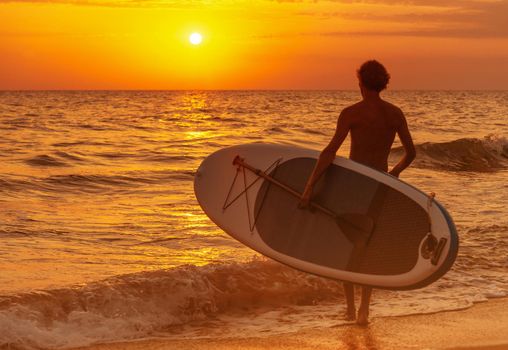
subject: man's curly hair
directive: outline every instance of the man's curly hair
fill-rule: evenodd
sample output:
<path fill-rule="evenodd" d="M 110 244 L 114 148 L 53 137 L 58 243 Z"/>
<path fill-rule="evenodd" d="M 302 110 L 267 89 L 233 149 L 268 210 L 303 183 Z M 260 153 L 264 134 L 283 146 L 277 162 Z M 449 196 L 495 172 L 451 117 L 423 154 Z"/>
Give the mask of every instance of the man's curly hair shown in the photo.
<path fill-rule="evenodd" d="M 362 64 L 360 68 L 357 71 L 357 75 L 363 86 L 370 90 L 373 90 L 379 92 L 386 88 L 390 79 L 390 75 L 382 64 L 375 60 L 369 60 Z"/>

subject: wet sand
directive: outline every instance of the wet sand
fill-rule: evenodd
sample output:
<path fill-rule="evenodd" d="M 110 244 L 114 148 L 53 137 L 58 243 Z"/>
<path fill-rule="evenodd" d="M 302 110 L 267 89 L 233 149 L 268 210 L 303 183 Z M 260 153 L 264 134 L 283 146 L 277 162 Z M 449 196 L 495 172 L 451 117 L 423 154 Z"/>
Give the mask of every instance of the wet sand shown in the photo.
<path fill-rule="evenodd" d="M 382 318 L 373 318 L 369 326 L 343 325 L 331 328 L 309 329 L 293 333 L 255 338 L 197 339 L 192 340 L 152 339 L 130 342 L 104 344 L 81 348 L 79 350 L 152 350 L 188 349 L 197 350 L 265 350 L 269 349 L 282 350 L 295 349 L 332 350 L 346 350 L 431 349 L 471 350 L 475 349 L 490 350 L 508 350 L 508 298 L 501 298 L 478 304 L 466 310 L 443 312 L 433 314 Z"/>

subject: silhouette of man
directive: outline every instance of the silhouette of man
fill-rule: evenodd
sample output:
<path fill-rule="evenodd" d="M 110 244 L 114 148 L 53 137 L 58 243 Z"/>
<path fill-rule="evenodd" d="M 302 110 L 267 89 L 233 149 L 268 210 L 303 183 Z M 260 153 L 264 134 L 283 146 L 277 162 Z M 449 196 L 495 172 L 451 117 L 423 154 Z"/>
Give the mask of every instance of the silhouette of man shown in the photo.
<path fill-rule="evenodd" d="M 403 158 L 388 172 L 392 175 L 398 177 L 403 170 L 407 168 L 416 156 L 414 145 L 403 113 L 400 108 L 380 98 L 380 92 L 385 89 L 389 81 L 390 76 L 384 66 L 376 60 L 370 60 L 361 65 L 357 72 L 362 97 L 362 101 L 345 108 L 340 114 L 337 123 L 335 134 L 330 142 L 321 153 L 313 171 L 308 180 L 300 201 L 301 207 L 308 207 L 314 185 L 327 168 L 333 161 L 338 150 L 349 132 L 351 132 L 351 146 L 349 158 L 355 161 L 385 172 L 388 171 L 388 157 L 396 134 L 398 135 L 405 151 Z M 356 314 L 353 283 L 343 282 L 347 305 L 346 320 L 356 320 L 359 325 L 366 325 L 368 322 L 370 299 L 373 288 L 363 285 L 361 301 L 357 317 Z"/>

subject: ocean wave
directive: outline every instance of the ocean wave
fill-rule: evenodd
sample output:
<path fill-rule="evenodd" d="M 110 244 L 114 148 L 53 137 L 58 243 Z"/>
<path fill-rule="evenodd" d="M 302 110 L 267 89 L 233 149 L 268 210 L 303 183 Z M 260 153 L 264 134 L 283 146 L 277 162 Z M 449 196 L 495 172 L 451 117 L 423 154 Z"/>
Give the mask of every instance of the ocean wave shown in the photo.
<path fill-rule="evenodd" d="M 197 158 L 193 156 L 180 155 L 182 156 L 173 155 L 161 154 L 154 154 L 156 155 L 152 155 L 141 158 L 142 161 L 147 162 L 153 162 L 168 163 L 181 162 L 194 160 Z"/>
<path fill-rule="evenodd" d="M 92 130 L 97 131 L 111 131 L 118 130 L 118 128 L 114 127 L 97 125 L 87 124 L 78 124 L 74 127 L 80 128 Z"/>
<path fill-rule="evenodd" d="M 307 134 L 318 135 L 326 135 L 326 133 L 325 133 L 320 130 L 316 130 L 309 128 L 303 128 L 302 132 Z"/>
<path fill-rule="evenodd" d="M 475 266 L 481 269 L 489 270 L 490 273 L 500 272 L 506 276 L 506 272 L 508 268 L 508 261 L 505 256 L 508 256 L 508 225 L 500 224 L 493 224 L 467 228 L 462 230 L 461 239 L 461 246 L 458 258 L 456 262 L 457 267 L 467 271 L 471 266 Z M 497 278 L 496 281 L 501 284 L 505 278 Z"/>
<path fill-rule="evenodd" d="M 139 155 L 135 153 L 117 152 L 102 152 L 100 153 L 95 153 L 94 155 L 102 158 L 113 159 L 132 158 L 137 158 L 138 156 Z"/>
<path fill-rule="evenodd" d="M 200 267 L 187 265 L 172 269 L 124 275 L 77 287 L 32 292 L 0 297 L 0 347 L 27 348 L 57 348 L 86 345 L 90 343 L 143 337 L 165 330 L 169 327 L 214 317 L 222 313 L 231 312 L 248 314 L 253 308 L 295 305 L 312 305 L 323 300 L 337 300 L 342 293 L 339 283 L 299 272 L 274 262 L 258 259 L 246 263 L 212 264 Z"/>
<path fill-rule="evenodd" d="M 54 157 L 47 155 L 43 154 L 45 155 L 39 155 L 29 159 L 25 160 L 25 164 L 26 163 L 32 166 L 43 167 L 60 167 L 69 166 L 67 163 L 57 159 Z"/>
<path fill-rule="evenodd" d="M 166 184 L 170 181 L 189 181 L 193 179 L 195 171 L 185 170 L 169 171 L 136 172 L 124 174 L 108 175 L 91 174 L 81 175 L 77 174 L 55 175 L 39 178 L 29 177 L 25 179 L 4 177 L 6 178 L 0 178 L 0 192 L 17 192 L 26 195 L 26 191 L 35 191 L 65 193 L 102 193 L 113 192 L 118 190 L 123 191 L 139 188 L 148 185 L 159 185 Z"/>
<path fill-rule="evenodd" d="M 151 181 L 145 178 L 120 175 L 83 175 L 71 174 L 69 175 L 57 175 L 51 176 L 45 179 L 45 182 L 50 184 L 68 187 L 70 186 L 79 188 L 88 187 L 105 186 L 110 187 L 114 186 L 116 187 L 131 186 L 142 183 L 150 183 Z"/>
<path fill-rule="evenodd" d="M 346 322 L 340 314 L 345 310 L 341 283 L 301 272 L 264 258 L 256 258 L 246 263 L 218 263 L 201 266 L 186 265 L 170 269 L 122 275 L 80 286 L 22 293 L 0 296 L 0 348 L 15 349 L 53 349 L 83 346 L 91 344 L 159 336 L 191 337 L 198 336 L 239 336 L 282 333 L 307 327 L 329 327 Z M 469 272 L 468 268 L 461 272 L 454 269 L 433 285 L 417 291 L 392 291 L 376 290 L 372 310 L 375 317 L 386 317 L 464 309 L 489 298 L 506 296 L 506 291 L 499 279 L 493 284 L 491 271 L 485 271 L 488 275 Z M 504 276 L 500 272 L 494 276 Z"/>
<path fill-rule="evenodd" d="M 162 184 L 170 180 L 188 180 L 193 178 L 194 172 L 182 170 L 180 171 L 167 171 L 144 173 L 136 173 L 121 175 L 93 175 L 95 174 L 83 175 L 72 174 L 66 175 L 56 175 L 48 177 L 43 180 L 43 184 L 49 184 L 56 187 L 55 190 L 71 189 L 73 188 L 82 191 L 89 189 L 93 190 L 99 188 L 103 190 L 113 190 L 116 188 L 135 188 L 146 185 Z"/>
<path fill-rule="evenodd" d="M 227 123 L 239 123 L 239 125 L 245 126 L 245 120 L 242 120 L 244 119 L 238 117 L 224 116 L 212 116 L 208 119 L 210 120 L 222 122 Z"/>
<path fill-rule="evenodd" d="M 61 147 L 80 146 L 108 146 L 108 144 L 103 142 L 87 141 L 76 141 L 74 142 L 63 142 L 53 143 L 52 146 L 57 147 Z"/>
<path fill-rule="evenodd" d="M 422 144 L 416 145 L 417 157 L 413 165 L 417 167 L 451 171 L 492 172 L 508 168 L 508 138 L 494 135 L 488 135 L 482 139 L 474 138 L 463 138 L 447 142 L 427 142 Z M 391 156 L 392 160 L 402 155 L 403 151 L 403 147 L 397 147 L 392 150 Z"/>
<path fill-rule="evenodd" d="M 62 158 L 66 158 L 66 159 L 78 162 L 83 162 L 84 160 L 84 158 L 71 153 L 60 151 L 58 151 L 54 154 Z"/>
<path fill-rule="evenodd" d="M 39 167 L 65 167 L 70 166 L 74 163 L 82 163 L 86 161 L 84 157 L 68 152 L 60 151 L 56 151 L 50 155 L 46 154 L 42 154 L 25 160 L 25 164 L 26 163 L 32 166 Z"/>
<path fill-rule="evenodd" d="M 286 132 L 283 128 L 279 127 L 273 127 L 269 128 L 267 128 L 262 131 L 268 134 L 281 133 L 286 133 Z"/>

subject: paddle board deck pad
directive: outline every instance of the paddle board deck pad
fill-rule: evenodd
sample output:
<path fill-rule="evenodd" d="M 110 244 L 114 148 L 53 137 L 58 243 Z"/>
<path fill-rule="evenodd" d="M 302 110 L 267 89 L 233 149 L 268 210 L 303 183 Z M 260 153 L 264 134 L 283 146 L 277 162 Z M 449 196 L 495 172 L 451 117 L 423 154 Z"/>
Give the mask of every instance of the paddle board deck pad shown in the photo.
<path fill-rule="evenodd" d="M 310 207 L 303 209 L 299 208 L 299 198 L 319 156 L 317 151 L 281 145 L 259 144 L 247 144 L 222 149 L 207 157 L 196 172 L 194 188 L 198 202 L 211 220 L 231 236 L 254 250 L 278 261 L 303 271 L 330 278 L 386 289 L 414 289 L 428 285 L 445 274 L 452 266 L 458 252 L 458 238 L 452 218 L 437 200 L 412 186 L 388 174 L 338 156 L 315 185 Z"/>

